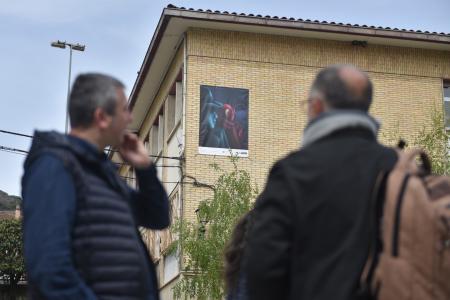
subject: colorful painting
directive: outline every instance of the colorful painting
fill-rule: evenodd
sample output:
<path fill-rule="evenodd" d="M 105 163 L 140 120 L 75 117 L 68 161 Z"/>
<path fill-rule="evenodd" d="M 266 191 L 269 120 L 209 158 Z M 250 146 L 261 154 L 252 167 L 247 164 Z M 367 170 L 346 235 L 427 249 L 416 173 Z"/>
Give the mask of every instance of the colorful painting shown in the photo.
<path fill-rule="evenodd" d="M 199 142 L 199 154 L 222 155 L 227 155 L 248 156 L 248 129 L 249 93 L 248 89 L 221 87 L 200 85 L 200 119 Z"/>

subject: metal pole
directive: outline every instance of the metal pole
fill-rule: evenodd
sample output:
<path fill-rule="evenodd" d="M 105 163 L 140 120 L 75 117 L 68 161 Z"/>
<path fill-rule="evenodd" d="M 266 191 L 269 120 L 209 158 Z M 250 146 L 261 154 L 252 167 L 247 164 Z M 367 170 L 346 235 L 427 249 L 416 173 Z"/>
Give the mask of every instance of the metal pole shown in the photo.
<path fill-rule="evenodd" d="M 71 76 L 72 54 L 72 50 L 83 51 L 85 50 L 85 45 L 82 45 L 78 43 L 76 44 L 69 43 L 58 40 L 59 41 L 53 42 L 52 42 L 50 46 L 65 49 L 67 45 L 70 49 L 69 64 L 68 85 L 67 91 L 66 110 L 65 131 L 66 135 L 68 133 L 69 125 L 69 106 L 70 92 Z"/>
<path fill-rule="evenodd" d="M 69 104 L 70 92 L 71 74 L 72 55 L 72 45 L 68 45 L 70 49 L 69 66 L 68 85 L 67 97 L 66 106 L 66 116 L 65 127 L 65 131 L 66 135 L 68 133 L 69 121 Z"/>

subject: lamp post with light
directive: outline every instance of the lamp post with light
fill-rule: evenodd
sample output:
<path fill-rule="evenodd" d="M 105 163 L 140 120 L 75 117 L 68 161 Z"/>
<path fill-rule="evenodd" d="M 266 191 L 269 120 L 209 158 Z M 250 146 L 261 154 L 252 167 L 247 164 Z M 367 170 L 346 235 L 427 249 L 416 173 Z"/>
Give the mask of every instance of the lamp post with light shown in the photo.
<path fill-rule="evenodd" d="M 203 237 L 204 238 L 206 231 L 206 226 L 209 222 L 208 217 L 204 209 L 202 211 L 201 207 L 198 207 L 195 211 L 196 216 L 199 223 L 200 224 L 198 230 L 199 237 Z"/>
<path fill-rule="evenodd" d="M 55 47 L 65 49 L 67 45 L 68 48 L 69 46 L 70 52 L 69 65 L 68 86 L 66 105 L 66 111 L 65 130 L 66 135 L 68 131 L 68 124 L 69 120 L 68 115 L 70 91 L 71 72 L 72 56 L 72 50 L 81 51 L 82 53 L 85 49 L 85 45 L 68 43 L 64 41 L 64 42 L 58 40 L 58 41 L 50 43 L 52 47 Z"/>

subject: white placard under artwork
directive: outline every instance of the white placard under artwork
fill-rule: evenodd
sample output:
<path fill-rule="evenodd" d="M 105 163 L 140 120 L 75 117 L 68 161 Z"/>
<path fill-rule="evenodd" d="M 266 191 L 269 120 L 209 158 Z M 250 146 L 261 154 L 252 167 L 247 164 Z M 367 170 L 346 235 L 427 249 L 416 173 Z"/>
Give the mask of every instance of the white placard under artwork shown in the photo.
<path fill-rule="evenodd" d="M 213 155 L 224 156 L 231 156 L 244 157 L 248 157 L 248 150 L 238 149 L 229 149 L 219 148 L 203 147 L 199 147 L 199 154 Z"/>

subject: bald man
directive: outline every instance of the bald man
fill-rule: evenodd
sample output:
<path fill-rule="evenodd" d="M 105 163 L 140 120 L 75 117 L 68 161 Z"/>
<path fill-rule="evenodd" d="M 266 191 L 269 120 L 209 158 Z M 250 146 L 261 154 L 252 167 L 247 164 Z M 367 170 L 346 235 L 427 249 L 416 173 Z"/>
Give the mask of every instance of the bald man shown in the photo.
<path fill-rule="evenodd" d="M 254 224 L 250 231 L 244 269 L 246 273 L 250 299 L 260 300 L 269 299 L 346 300 L 360 299 L 356 294 L 361 273 L 368 255 L 369 241 L 369 206 L 371 191 L 379 171 L 392 169 L 397 159 L 395 151 L 382 146 L 377 142 L 378 122 L 368 114 L 372 99 L 372 85 L 367 74 L 350 65 L 334 65 L 321 70 L 313 82 L 308 99 L 308 123 L 304 131 L 301 148 L 275 164 L 269 175 L 266 187 L 256 202 Z"/>

